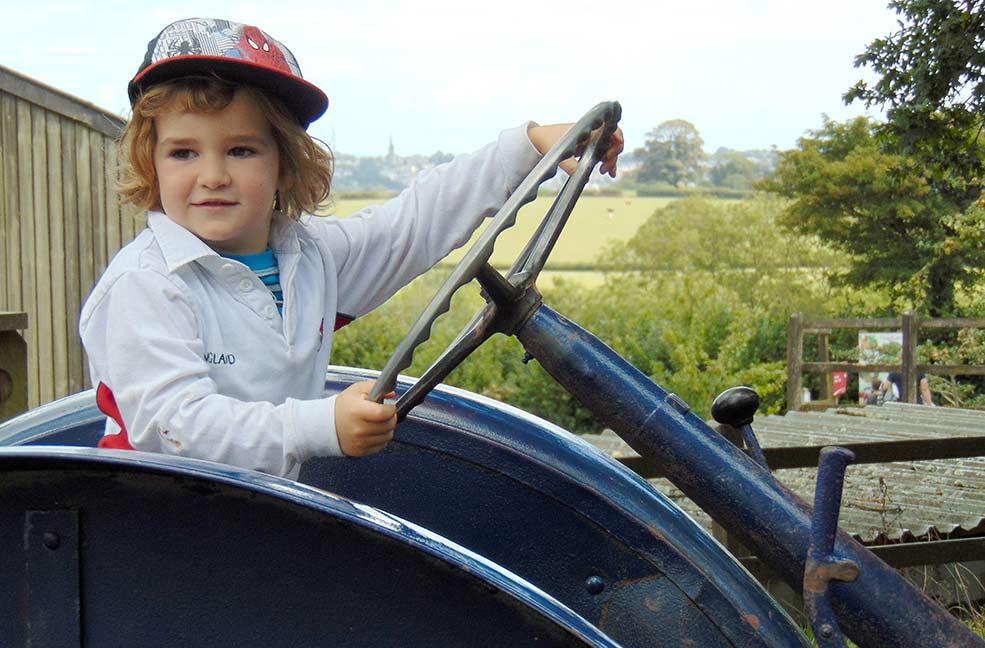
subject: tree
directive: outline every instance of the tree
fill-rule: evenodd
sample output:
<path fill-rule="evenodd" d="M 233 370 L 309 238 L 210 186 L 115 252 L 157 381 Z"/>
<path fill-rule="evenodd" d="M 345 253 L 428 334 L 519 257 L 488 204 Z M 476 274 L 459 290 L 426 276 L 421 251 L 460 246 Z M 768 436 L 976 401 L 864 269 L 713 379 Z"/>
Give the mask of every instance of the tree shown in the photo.
<path fill-rule="evenodd" d="M 869 67 L 881 76 L 873 85 L 860 81 L 844 95 L 846 103 L 861 99 L 867 107 L 886 106 L 888 122 L 883 130 L 884 145 L 915 157 L 932 170 L 929 179 L 937 191 L 944 193 L 963 210 L 979 198 L 983 173 L 982 119 L 985 109 L 985 3 L 981 0 L 895 0 L 889 4 L 899 15 L 899 31 L 874 41 L 855 60 L 856 67 Z"/>
<path fill-rule="evenodd" d="M 784 405 L 786 326 L 791 312 L 801 311 L 813 316 L 829 316 L 839 311 L 842 291 L 831 290 L 812 267 L 825 267 L 834 255 L 819 246 L 816 239 L 800 237 L 775 225 L 784 201 L 762 193 L 746 200 L 720 200 L 697 196 L 676 200 L 655 211 L 628 241 L 613 244 L 604 256 L 614 272 L 588 297 L 551 295 L 551 305 L 592 331 L 659 383 L 670 385 L 698 412 L 707 412 L 715 395 L 727 387 L 743 384 L 752 386 L 762 395 L 764 411 L 777 411 Z"/>
<path fill-rule="evenodd" d="M 698 181 L 701 176 L 701 163 L 706 157 L 703 147 L 703 141 L 694 125 L 687 121 L 678 119 L 663 122 L 654 129 L 648 132 L 643 148 L 635 150 L 634 155 L 642 162 L 637 179 L 641 182 L 659 182 L 676 186 Z"/>
<path fill-rule="evenodd" d="M 436 165 L 445 163 L 449 162 L 453 160 L 455 156 L 449 153 L 445 153 L 441 151 L 437 151 L 429 157 L 429 161 L 432 165 Z"/>
<path fill-rule="evenodd" d="M 863 117 L 841 124 L 826 119 L 823 128 L 799 140 L 797 149 L 782 152 L 774 179 L 763 182 L 763 188 L 793 200 L 779 221 L 786 227 L 803 234 L 815 235 L 844 254 L 844 270 L 836 279 L 846 284 L 861 287 L 886 287 L 895 298 L 905 299 L 934 317 L 955 315 L 955 286 L 968 285 L 981 274 L 984 222 L 980 208 L 963 209 L 951 194 L 937 190 L 935 173 L 914 156 L 887 150 L 879 125 Z"/>
<path fill-rule="evenodd" d="M 787 284 L 805 274 L 805 268 L 826 266 L 833 262 L 833 255 L 813 238 L 794 235 L 777 227 L 777 220 L 782 214 L 783 202 L 769 195 L 758 195 L 745 200 L 718 200 L 697 196 L 673 201 L 653 214 L 628 241 L 615 244 L 604 254 L 613 270 L 644 272 L 658 283 L 664 280 L 666 272 L 686 274 L 708 273 L 727 285 L 744 299 L 754 300 L 761 283 L 777 280 Z"/>
<path fill-rule="evenodd" d="M 848 266 L 841 278 L 852 283 L 885 283 L 897 297 L 909 299 L 932 316 L 957 315 L 956 288 L 980 276 L 982 261 L 982 210 L 978 204 L 985 170 L 985 148 L 982 143 L 982 112 L 985 108 L 985 4 L 982 0 L 893 0 L 889 5 L 897 11 L 899 29 L 887 37 L 874 40 L 856 60 L 856 67 L 871 67 L 880 77 L 872 84 L 860 81 L 843 96 L 847 104 L 857 100 L 886 108 L 887 122 L 878 124 L 860 119 L 841 125 L 826 121 L 823 128 L 800 141 L 798 150 L 783 154 L 775 182 L 766 187 L 795 200 L 785 217 L 788 226 L 820 236 L 845 253 Z"/>
<path fill-rule="evenodd" d="M 712 165 L 708 171 L 708 179 L 713 185 L 738 190 L 750 190 L 755 182 L 764 176 L 763 170 L 757 163 L 745 157 L 742 153 L 729 149 L 721 148 L 713 154 Z"/>

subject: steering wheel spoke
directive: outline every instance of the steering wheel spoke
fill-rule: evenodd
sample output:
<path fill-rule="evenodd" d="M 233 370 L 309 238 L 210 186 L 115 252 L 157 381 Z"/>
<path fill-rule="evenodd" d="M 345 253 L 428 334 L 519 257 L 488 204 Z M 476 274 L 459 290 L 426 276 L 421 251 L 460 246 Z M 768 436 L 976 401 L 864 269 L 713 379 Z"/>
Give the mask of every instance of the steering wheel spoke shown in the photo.
<path fill-rule="evenodd" d="M 397 412 L 398 421 L 403 419 L 410 410 L 422 401 L 431 390 L 436 386 L 467 357 L 495 333 L 496 307 L 495 303 L 489 302 L 479 311 L 446 349 L 412 386 L 399 397 L 395 403 Z"/>
<path fill-rule="evenodd" d="M 506 277 L 511 277 L 518 273 L 525 273 L 527 283 L 534 283 L 542 270 L 591 174 L 597 161 L 596 155 L 601 155 L 607 145 L 607 137 L 602 133 L 598 133 L 589 144 L 576 170 L 565 183 L 545 217 L 509 271 Z"/>
<path fill-rule="evenodd" d="M 449 310 L 452 297 L 459 288 L 475 278 L 479 280 L 488 302 L 425 374 L 397 402 L 399 419 L 422 400 L 430 390 L 495 332 L 513 334 L 541 302 L 534 284 L 593 170 L 604 154 L 621 115 L 618 102 L 606 102 L 598 105 L 581 118 L 542 158 L 509 198 L 471 248 L 455 267 L 391 356 L 368 396 L 378 402 L 395 388 L 397 375 L 411 364 L 415 349 L 430 337 L 432 326 L 438 317 Z M 581 150 L 578 166 L 565 183 L 547 214 L 505 277 L 488 265 L 497 237 L 514 224 L 520 208 L 534 199 L 541 184 L 556 173 L 560 162 L 576 155 Z"/>

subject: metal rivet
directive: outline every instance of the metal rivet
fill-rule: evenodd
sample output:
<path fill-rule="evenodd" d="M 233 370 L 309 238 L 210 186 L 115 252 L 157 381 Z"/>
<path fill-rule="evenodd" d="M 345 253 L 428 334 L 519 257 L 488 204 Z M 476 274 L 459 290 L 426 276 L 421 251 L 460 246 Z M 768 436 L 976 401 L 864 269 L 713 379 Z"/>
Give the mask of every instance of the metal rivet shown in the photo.
<path fill-rule="evenodd" d="M 668 393 L 665 400 L 676 410 L 683 415 L 687 415 L 691 410 L 690 406 L 679 396 L 673 393 Z"/>
<path fill-rule="evenodd" d="M 832 626 L 828 624 L 825 624 L 820 627 L 819 633 L 822 637 L 826 639 L 831 638 L 834 634 L 834 630 Z"/>
<path fill-rule="evenodd" d="M 585 583 L 586 589 L 592 596 L 600 594 L 603 590 L 605 585 L 603 579 L 598 576 L 590 576 Z"/>
<path fill-rule="evenodd" d="M 42 542 L 45 547 L 51 550 L 57 549 L 60 545 L 60 538 L 58 534 L 54 532 L 45 532 L 42 537 Z"/>

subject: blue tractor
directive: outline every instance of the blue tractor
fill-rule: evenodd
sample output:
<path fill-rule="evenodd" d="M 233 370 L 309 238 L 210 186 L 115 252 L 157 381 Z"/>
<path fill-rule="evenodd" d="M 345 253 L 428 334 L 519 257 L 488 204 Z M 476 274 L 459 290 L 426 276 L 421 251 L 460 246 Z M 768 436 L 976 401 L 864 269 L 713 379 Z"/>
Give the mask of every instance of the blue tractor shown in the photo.
<path fill-rule="evenodd" d="M 514 408 L 439 383 L 493 333 L 513 334 L 550 375 L 797 590 L 802 592 L 818 646 L 846 646 L 845 634 L 858 645 L 911 648 L 985 646 L 983 641 L 836 526 L 847 452 L 834 449 L 824 454 L 813 508 L 778 482 L 755 451 L 748 455 L 595 337 L 543 304 L 534 283 L 621 114 L 618 103 L 604 103 L 591 110 L 530 174 L 454 270 L 381 373 L 331 367 L 325 390 L 336 393 L 355 381 L 376 378 L 375 397 L 397 390 L 399 425 L 387 450 L 367 458 L 323 458 L 305 464 L 297 482 L 197 460 L 136 452 L 95 449 L 105 422 L 90 391 L 41 407 L 0 426 L 0 604 L 0 645 L 9 646 L 602 646 L 786 647 L 812 645 L 801 629 L 742 566 L 699 525 L 637 475 L 570 433 Z M 505 276 L 487 265 L 497 235 L 514 223 L 517 211 L 577 148 L 585 153 L 532 239 Z M 417 381 L 399 377 L 458 287 L 477 278 L 488 302 L 431 368 Z M 750 424 L 758 402 L 751 390 L 736 387 L 716 400 L 715 417 L 742 431 L 751 450 L 757 448 Z"/>

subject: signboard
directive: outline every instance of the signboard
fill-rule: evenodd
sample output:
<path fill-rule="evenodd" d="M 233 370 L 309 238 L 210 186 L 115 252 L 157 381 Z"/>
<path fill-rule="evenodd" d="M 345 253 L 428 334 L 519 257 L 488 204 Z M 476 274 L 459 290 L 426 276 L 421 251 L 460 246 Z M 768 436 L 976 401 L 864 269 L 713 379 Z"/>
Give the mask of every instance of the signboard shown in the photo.
<path fill-rule="evenodd" d="M 902 332 L 872 332 L 860 331 L 858 345 L 859 351 L 859 364 L 891 364 L 901 362 L 902 342 Z M 879 391 L 879 386 L 889 372 L 869 372 L 859 371 L 859 404 L 873 403 Z"/>

